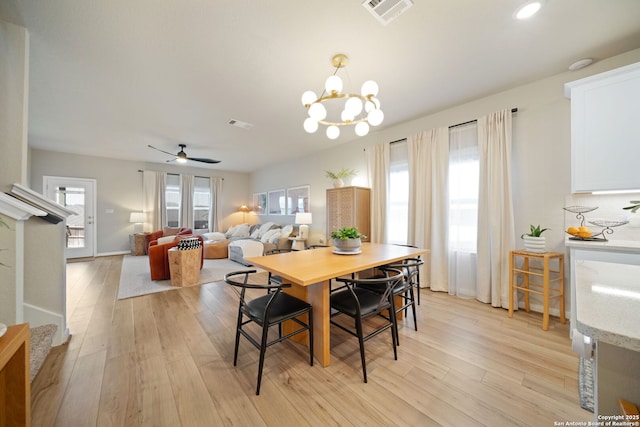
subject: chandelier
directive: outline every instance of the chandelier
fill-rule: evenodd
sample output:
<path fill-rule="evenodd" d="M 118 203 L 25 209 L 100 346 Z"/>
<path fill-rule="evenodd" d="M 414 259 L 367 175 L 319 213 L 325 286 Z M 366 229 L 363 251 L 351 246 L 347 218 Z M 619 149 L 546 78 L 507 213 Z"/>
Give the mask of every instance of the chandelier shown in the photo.
<path fill-rule="evenodd" d="M 362 86 L 360 94 L 342 93 L 343 85 L 341 78 L 336 75 L 339 69 L 345 67 L 348 63 L 348 57 L 343 54 L 336 54 L 332 59 L 332 64 L 335 68 L 333 75 L 329 76 L 325 83 L 325 88 L 319 98 L 313 91 L 306 91 L 302 96 L 302 103 L 307 109 L 309 117 L 304 120 L 304 129 L 309 133 L 316 132 L 320 124 L 327 126 L 326 134 L 329 139 L 339 138 L 341 126 L 355 125 L 355 133 L 359 136 L 367 135 L 371 126 L 379 126 L 385 117 L 380 107 L 380 102 L 376 97 L 378 93 L 378 84 L 371 80 L 365 82 Z M 345 100 L 343 109 L 340 115 L 340 121 L 327 119 L 328 113 L 324 103 L 331 103 L 335 104 L 334 100 Z"/>

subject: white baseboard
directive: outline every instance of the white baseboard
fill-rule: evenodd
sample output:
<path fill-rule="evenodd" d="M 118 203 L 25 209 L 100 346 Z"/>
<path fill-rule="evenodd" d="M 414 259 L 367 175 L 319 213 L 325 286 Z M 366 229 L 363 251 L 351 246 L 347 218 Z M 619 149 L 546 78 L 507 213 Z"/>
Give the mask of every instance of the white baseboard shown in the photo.
<path fill-rule="evenodd" d="M 539 304 L 530 303 L 530 310 L 541 314 L 543 313 L 543 306 Z M 559 308 L 555 308 L 551 307 L 549 309 L 549 314 L 558 317 L 560 316 L 560 313 Z M 524 302 L 522 302 L 522 303 L 518 305 L 518 309 L 520 310 L 524 310 L 525 309 Z M 570 312 L 565 311 L 565 317 L 567 320 L 570 319 Z"/>
<path fill-rule="evenodd" d="M 24 321 L 28 323 L 31 328 L 48 324 L 53 324 L 58 327 L 56 333 L 53 337 L 52 345 L 55 346 L 65 343 L 69 337 L 69 332 L 64 318 L 62 314 L 52 312 L 42 308 L 30 304 L 24 303 Z"/>
<path fill-rule="evenodd" d="M 114 252 L 101 253 L 94 255 L 97 257 L 109 256 L 118 255 L 128 255 L 132 253 L 129 251 L 116 251 Z"/>

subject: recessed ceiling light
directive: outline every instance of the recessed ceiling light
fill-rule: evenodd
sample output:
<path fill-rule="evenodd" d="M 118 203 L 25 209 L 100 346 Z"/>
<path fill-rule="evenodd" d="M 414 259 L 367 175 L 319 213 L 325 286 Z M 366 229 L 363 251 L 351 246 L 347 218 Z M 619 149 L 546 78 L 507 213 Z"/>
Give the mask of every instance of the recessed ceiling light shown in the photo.
<path fill-rule="evenodd" d="M 544 1 L 538 0 L 536 1 L 529 1 L 520 6 L 513 14 L 513 18 L 519 20 L 524 20 L 528 19 L 537 13 L 541 8 Z"/>
<path fill-rule="evenodd" d="M 571 64 L 568 68 L 571 71 L 575 71 L 586 67 L 592 64 L 593 63 L 593 59 L 589 58 L 585 58 L 575 62 Z"/>

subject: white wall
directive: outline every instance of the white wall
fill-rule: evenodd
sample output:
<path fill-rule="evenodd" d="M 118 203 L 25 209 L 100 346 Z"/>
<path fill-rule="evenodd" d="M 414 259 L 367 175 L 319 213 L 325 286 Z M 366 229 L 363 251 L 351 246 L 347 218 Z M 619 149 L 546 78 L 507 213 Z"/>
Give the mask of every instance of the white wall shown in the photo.
<path fill-rule="evenodd" d="M 96 180 L 97 205 L 96 212 L 97 236 L 97 255 L 129 252 L 129 234 L 133 233 L 134 224 L 129 223 L 129 214 L 133 211 L 140 211 L 142 207 L 142 174 L 137 170 L 162 170 L 171 172 L 224 178 L 223 189 L 222 208 L 225 228 L 242 221 L 242 214 L 236 210 L 242 203 L 249 203 L 250 197 L 248 188 L 249 178 L 248 174 L 189 167 L 121 160 L 98 157 L 69 154 L 36 149 L 30 149 L 31 189 L 43 193 L 43 176 L 57 176 L 79 178 L 90 178 Z"/>
<path fill-rule="evenodd" d="M 323 232 L 326 221 L 324 192 L 332 183 L 324 177 L 324 169 L 336 170 L 344 167 L 358 169 L 363 178 L 366 174 L 365 147 L 401 139 L 425 130 L 441 126 L 449 126 L 468 121 L 501 109 L 518 108 L 513 121 L 513 146 L 512 173 L 515 226 L 517 236 L 529 230 L 529 224 L 539 224 L 552 230 L 546 233 L 548 250 L 564 252 L 564 210 L 565 196 L 571 193 L 570 178 L 570 100 L 564 97 L 564 83 L 640 61 L 640 48 L 621 55 L 596 62 L 589 67 L 575 72 L 566 72 L 460 105 L 357 139 L 337 145 L 335 141 L 327 141 L 327 146 L 333 146 L 325 151 L 308 157 L 286 162 L 257 171 L 251 175 L 251 192 L 258 192 L 305 184 L 311 184 L 311 209 L 314 220 L 312 232 Z M 518 239 L 519 248 L 523 246 Z"/>

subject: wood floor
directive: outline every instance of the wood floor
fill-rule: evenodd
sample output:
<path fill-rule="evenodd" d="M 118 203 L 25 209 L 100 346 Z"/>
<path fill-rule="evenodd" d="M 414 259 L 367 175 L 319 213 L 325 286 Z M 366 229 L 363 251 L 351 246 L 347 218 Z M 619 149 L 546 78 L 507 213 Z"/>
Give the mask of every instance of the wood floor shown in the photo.
<path fill-rule="evenodd" d="M 369 383 L 362 382 L 357 340 L 334 328 L 332 332 L 331 367 L 309 366 L 305 347 L 285 341 L 268 349 L 260 397 L 254 395 L 258 352 L 243 339 L 237 368 L 232 366 L 235 318 L 237 307 L 236 295 L 221 282 L 116 301 L 122 257 L 115 256 L 68 264 L 68 324 L 72 337 L 68 343 L 53 349 L 32 385 L 33 426 L 331 426 L 437 426 L 552 426 L 557 422 L 593 420 L 593 414 L 579 407 L 577 378 L 578 358 L 572 352 L 567 327 L 553 318 L 548 332 L 541 331 L 541 314 L 518 312 L 509 320 L 507 312 L 478 302 L 423 290 L 418 317 L 419 332 L 415 332 L 411 315 L 401 324 L 398 360 L 394 362 L 389 335 L 381 335 L 366 343 Z"/>

